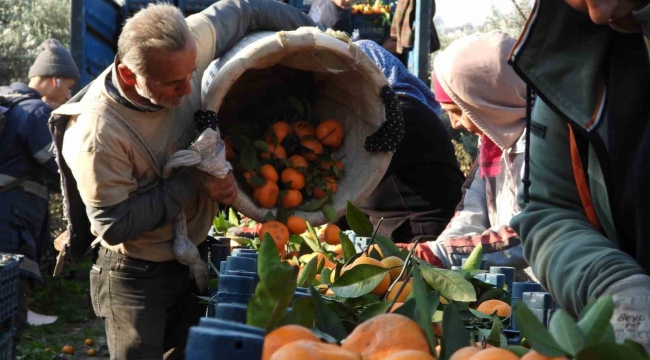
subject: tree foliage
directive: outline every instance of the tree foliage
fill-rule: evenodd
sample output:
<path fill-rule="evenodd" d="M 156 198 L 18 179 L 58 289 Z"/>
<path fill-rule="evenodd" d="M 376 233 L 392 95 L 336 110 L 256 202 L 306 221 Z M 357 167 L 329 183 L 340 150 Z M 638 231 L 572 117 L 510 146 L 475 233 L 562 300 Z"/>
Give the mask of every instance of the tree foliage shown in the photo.
<path fill-rule="evenodd" d="M 39 52 L 39 45 L 48 38 L 54 38 L 58 40 L 65 46 L 69 48 L 70 8 L 70 0 L 0 0 L 0 85 L 6 85 L 15 81 L 27 82 L 29 69 Z"/>

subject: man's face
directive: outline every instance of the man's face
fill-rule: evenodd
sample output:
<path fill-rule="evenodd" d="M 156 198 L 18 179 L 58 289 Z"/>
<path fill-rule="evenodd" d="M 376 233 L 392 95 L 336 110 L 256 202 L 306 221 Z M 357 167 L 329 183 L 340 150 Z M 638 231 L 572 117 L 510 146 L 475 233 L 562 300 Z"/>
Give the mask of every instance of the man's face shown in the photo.
<path fill-rule="evenodd" d="M 626 33 L 637 32 L 641 30 L 639 25 L 630 13 L 640 2 L 640 0 L 564 0 L 575 9 L 584 13 L 588 13 L 593 22 L 597 24 L 603 25 L 607 24 L 615 30 Z"/>
<path fill-rule="evenodd" d="M 185 49 L 181 51 L 170 52 L 159 49 L 149 49 L 146 54 L 145 59 L 147 72 L 147 76 L 136 75 L 136 83 L 135 88 L 138 94 L 147 99 L 156 105 L 168 108 L 172 108 L 180 105 L 183 97 L 191 93 L 192 89 L 191 84 L 192 75 L 196 68 L 197 58 L 197 49 L 194 41 L 190 41 Z"/>
<path fill-rule="evenodd" d="M 55 78 L 53 81 L 53 85 L 46 95 L 47 100 L 49 103 L 58 104 L 60 105 L 64 103 L 69 99 L 71 91 L 75 84 L 75 79 L 65 78 Z"/>

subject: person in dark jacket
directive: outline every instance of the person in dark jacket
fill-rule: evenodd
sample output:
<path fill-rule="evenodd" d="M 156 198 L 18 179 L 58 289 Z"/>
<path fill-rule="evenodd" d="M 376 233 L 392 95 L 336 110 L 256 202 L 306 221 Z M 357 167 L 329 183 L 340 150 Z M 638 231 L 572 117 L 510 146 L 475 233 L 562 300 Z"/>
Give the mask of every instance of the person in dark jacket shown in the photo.
<path fill-rule="evenodd" d="M 433 92 L 423 83 L 408 71 L 398 59 L 376 43 L 368 40 L 360 40 L 355 42 L 381 69 L 401 102 L 406 132 L 403 140 L 394 154 L 388 169 L 378 186 L 360 206 L 361 210 L 370 216 L 371 221 L 376 225 L 380 218 L 384 218 L 378 231 L 398 243 L 408 243 L 418 239 L 422 242 L 435 240 L 452 218 L 457 204 L 461 199 L 461 187 L 465 179 L 459 168 L 450 136 L 438 116 L 441 111 L 440 106 L 435 100 Z"/>
<path fill-rule="evenodd" d="M 309 15 L 312 19 L 316 23 L 327 29 L 331 29 L 345 32 L 349 34 L 353 33 L 352 15 L 351 11 L 352 5 L 352 0 L 314 0 L 309 12 Z"/>
<path fill-rule="evenodd" d="M 30 290 L 30 278 L 40 279 L 39 260 L 49 238 L 48 219 L 48 201 L 49 191 L 48 184 L 58 184 L 58 169 L 52 153 L 52 140 L 47 124 L 51 111 L 67 100 L 70 91 L 79 77 L 79 71 L 69 52 L 56 39 L 48 39 L 41 46 L 41 50 L 29 72 L 30 84 L 15 83 L 0 88 L 0 113 L 4 118 L 4 126 L 0 127 L 0 210 L 0 252 L 21 254 L 25 256 L 21 264 L 21 273 L 19 290 L 20 304 L 15 324 L 17 328 L 15 344 L 19 340 L 26 324 L 27 312 L 26 298 Z"/>

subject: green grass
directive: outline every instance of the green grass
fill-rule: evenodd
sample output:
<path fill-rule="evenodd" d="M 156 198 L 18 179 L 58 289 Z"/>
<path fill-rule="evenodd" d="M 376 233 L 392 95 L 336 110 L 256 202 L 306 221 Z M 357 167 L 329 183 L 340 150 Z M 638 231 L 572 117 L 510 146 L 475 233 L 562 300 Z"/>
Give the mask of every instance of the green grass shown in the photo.
<path fill-rule="evenodd" d="M 97 320 L 92 308 L 89 296 L 89 288 L 88 273 L 91 265 L 89 261 L 72 266 L 66 265 L 65 274 L 58 278 L 54 278 L 48 275 L 44 276 L 45 284 L 39 284 L 28 301 L 30 310 L 43 314 L 59 316 L 59 318 L 54 324 L 36 327 L 28 325 L 17 351 L 17 360 L 48 360 L 57 358 L 55 353 L 59 353 L 64 345 L 72 345 L 77 355 L 66 357 L 70 359 L 82 359 L 90 347 L 84 346 L 84 340 L 89 337 L 95 340 L 94 348 L 101 354 L 107 352 L 104 339 L 104 332 L 103 321 Z"/>

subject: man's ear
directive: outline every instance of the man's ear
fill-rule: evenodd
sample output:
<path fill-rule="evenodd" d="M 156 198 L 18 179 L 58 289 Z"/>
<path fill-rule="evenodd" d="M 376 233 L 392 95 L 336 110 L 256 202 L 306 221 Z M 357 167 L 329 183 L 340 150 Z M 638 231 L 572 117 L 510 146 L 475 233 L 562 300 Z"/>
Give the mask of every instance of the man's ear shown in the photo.
<path fill-rule="evenodd" d="M 129 86 L 135 86 L 136 84 L 136 75 L 124 64 L 119 64 L 118 67 L 118 72 L 123 81 Z"/>

